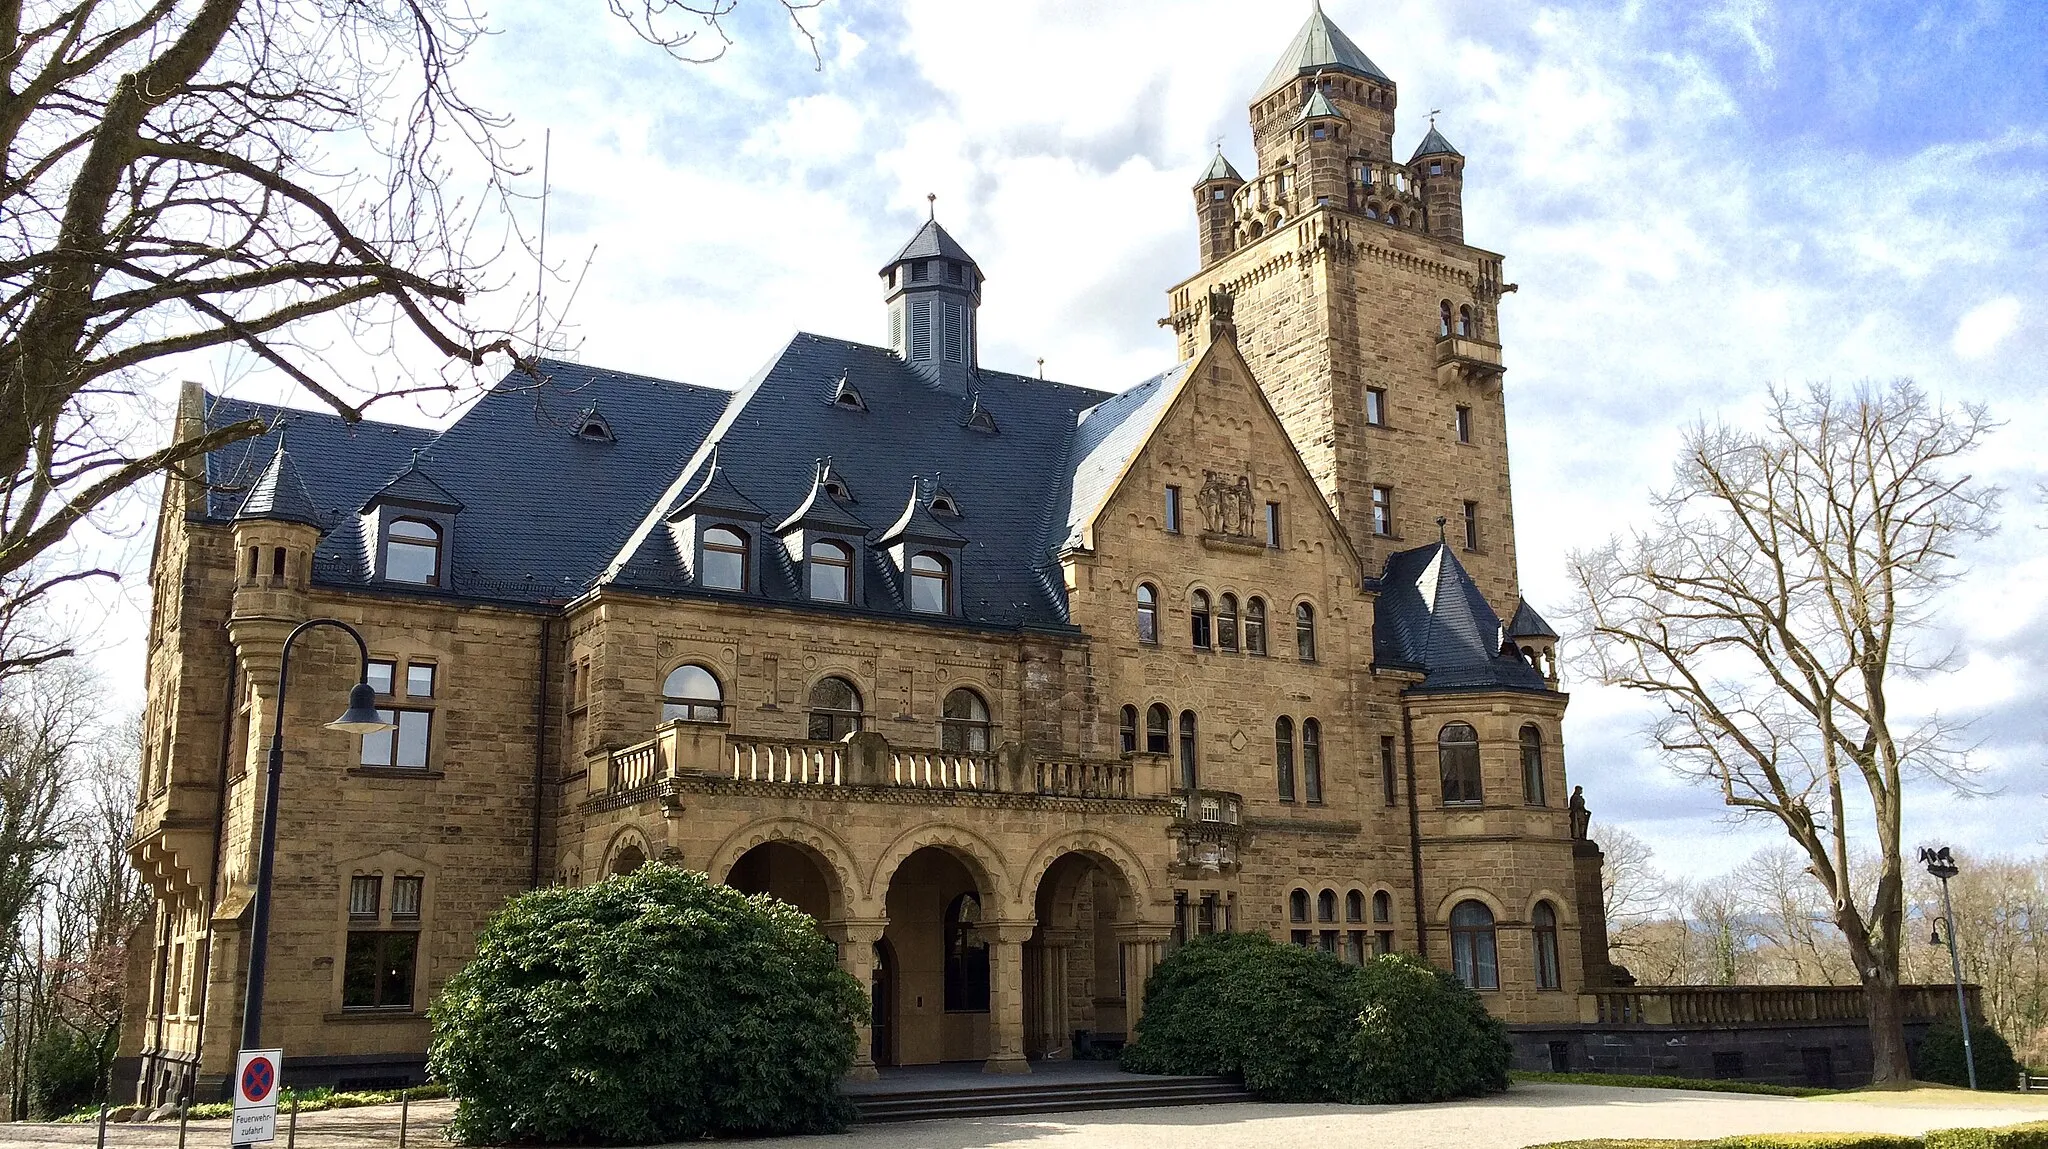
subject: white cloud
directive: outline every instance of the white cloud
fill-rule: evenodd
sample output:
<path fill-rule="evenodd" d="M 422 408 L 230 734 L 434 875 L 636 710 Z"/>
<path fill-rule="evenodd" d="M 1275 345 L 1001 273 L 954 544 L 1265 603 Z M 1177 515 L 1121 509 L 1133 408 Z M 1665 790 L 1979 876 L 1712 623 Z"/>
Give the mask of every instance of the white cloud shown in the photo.
<path fill-rule="evenodd" d="M 1951 344 L 1958 357 L 1967 360 L 1979 360 L 1991 355 L 1999 343 L 2012 333 L 2017 326 L 2021 310 L 2021 303 L 2015 296 L 2007 295 L 1986 302 L 1964 314 L 1957 322 Z"/>

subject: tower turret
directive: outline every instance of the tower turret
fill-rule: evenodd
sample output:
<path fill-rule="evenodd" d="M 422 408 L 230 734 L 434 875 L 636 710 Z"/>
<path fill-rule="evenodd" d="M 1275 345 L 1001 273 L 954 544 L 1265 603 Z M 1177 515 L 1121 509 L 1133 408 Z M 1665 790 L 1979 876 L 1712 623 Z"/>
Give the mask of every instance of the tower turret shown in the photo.
<path fill-rule="evenodd" d="M 1205 267 L 1231 252 L 1236 247 L 1234 197 L 1245 181 L 1223 154 L 1219 145 L 1217 154 L 1194 186 L 1197 216 L 1200 227 L 1200 263 Z"/>
<path fill-rule="evenodd" d="M 977 314 L 983 277 L 975 261 L 933 218 L 928 221 L 881 271 L 889 315 L 890 347 L 911 367 L 939 389 L 965 397 L 970 393 L 977 366 Z"/>
<path fill-rule="evenodd" d="M 1464 243 L 1462 211 L 1462 169 L 1465 159 L 1437 129 L 1433 119 L 1429 131 L 1409 161 L 1409 168 L 1423 196 L 1428 233 L 1459 243 Z"/>
<path fill-rule="evenodd" d="M 1295 157 L 1295 124 L 1312 94 L 1319 90 L 1332 107 L 1350 122 L 1346 153 L 1368 160 L 1392 161 L 1396 85 L 1344 32 L 1329 21 L 1318 3 L 1260 86 L 1249 109 L 1260 176 L 1275 175 Z"/>
<path fill-rule="evenodd" d="M 1319 205 L 1349 206 L 1351 165 L 1347 159 L 1356 149 L 1348 119 L 1331 101 L 1320 83 L 1312 92 L 1298 114 L 1293 127 L 1294 161 L 1298 213 Z"/>

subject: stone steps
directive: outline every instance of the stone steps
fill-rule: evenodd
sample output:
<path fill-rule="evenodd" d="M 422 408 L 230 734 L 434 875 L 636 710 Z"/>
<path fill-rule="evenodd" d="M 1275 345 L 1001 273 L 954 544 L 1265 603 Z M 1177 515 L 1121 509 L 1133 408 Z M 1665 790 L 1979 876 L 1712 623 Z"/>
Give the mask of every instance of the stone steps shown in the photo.
<path fill-rule="evenodd" d="M 1239 1102 L 1251 1100 L 1241 1083 L 1222 1077 L 1151 1077 L 1131 1074 L 1128 1080 L 993 1084 L 980 1087 L 928 1089 L 854 1096 L 858 1122 L 886 1122 L 946 1118 L 985 1117 L 1113 1109 L 1163 1107 Z"/>

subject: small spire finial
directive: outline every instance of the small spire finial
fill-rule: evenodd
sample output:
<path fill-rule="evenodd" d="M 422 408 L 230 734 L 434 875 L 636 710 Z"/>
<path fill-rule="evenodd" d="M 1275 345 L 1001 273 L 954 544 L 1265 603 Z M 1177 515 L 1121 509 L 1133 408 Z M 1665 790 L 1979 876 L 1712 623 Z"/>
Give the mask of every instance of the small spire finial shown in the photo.
<path fill-rule="evenodd" d="M 936 193 L 927 193 L 928 207 L 928 220 L 935 223 L 935 209 Z"/>
<path fill-rule="evenodd" d="M 1439 515 L 1435 521 L 1439 531 L 1439 539 L 1440 545 L 1446 544 L 1446 528 L 1448 520 L 1446 516 Z"/>
<path fill-rule="evenodd" d="M 1428 115 L 1430 128 L 1434 130 L 1436 126 L 1436 117 L 1441 114 L 1442 109 L 1438 108 L 1429 109 Z"/>
<path fill-rule="evenodd" d="M 417 467 L 419 463 L 422 448 L 415 447 L 410 450 L 410 460 L 412 466 Z"/>
<path fill-rule="evenodd" d="M 1218 136 L 1214 141 L 1217 154 L 1220 156 L 1223 151 L 1224 137 Z"/>
<path fill-rule="evenodd" d="M 1041 356 L 1036 359 L 1038 371 L 1038 378 L 1044 379 L 1044 372 L 1045 358 Z"/>

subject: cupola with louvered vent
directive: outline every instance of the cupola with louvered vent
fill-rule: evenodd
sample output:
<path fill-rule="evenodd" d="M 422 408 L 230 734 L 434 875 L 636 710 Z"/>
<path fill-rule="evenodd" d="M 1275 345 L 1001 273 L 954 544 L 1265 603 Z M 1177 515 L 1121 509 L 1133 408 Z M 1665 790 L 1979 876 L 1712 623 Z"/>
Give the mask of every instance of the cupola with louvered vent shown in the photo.
<path fill-rule="evenodd" d="M 889 346 L 903 361 L 939 389 L 963 396 L 969 393 L 977 362 L 977 313 L 983 276 L 973 258 L 933 219 L 928 221 L 881 272 L 889 318 Z"/>

